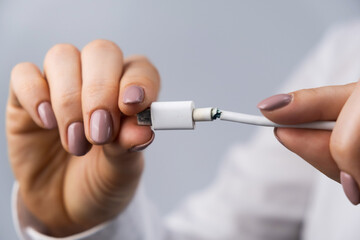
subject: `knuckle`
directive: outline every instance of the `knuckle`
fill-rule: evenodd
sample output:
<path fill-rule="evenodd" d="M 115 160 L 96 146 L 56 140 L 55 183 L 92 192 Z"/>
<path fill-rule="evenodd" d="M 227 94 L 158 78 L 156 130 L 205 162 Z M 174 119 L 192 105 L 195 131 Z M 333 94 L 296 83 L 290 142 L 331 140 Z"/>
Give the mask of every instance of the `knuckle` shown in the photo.
<path fill-rule="evenodd" d="M 319 94 L 320 93 L 318 88 L 307 88 L 309 89 L 304 89 L 298 90 L 292 93 L 295 95 L 296 99 L 298 98 L 302 99 L 313 98 L 318 96 Z"/>
<path fill-rule="evenodd" d="M 105 84 L 101 81 L 99 82 L 82 88 L 82 100 L 86 103 L 86 107 L 82 110 L 84 115 L 89 115 L 96 108 L 100 107 L 105 107 L 110 110 L 114 110 L 117 106 L 117 102 L 119 90 L 118 86 L 116 86 L 109 84 Z"/>
<path fill-rule="evenodd" d="M 157 72 L 157 70 L 155 66 L 152 63 L 149 58 L 143 55 L 132 55 L 128 57 L 127 56 L 126 63 L 124 64 L 131 66 L 129 65 L 143 67 L 149 68 L 154 71 Z"/>
<path fill-rule="evenodd" d="M 95 97 L 99 95 L 103 95 L 112 96 L 112 94 L 114 94 L 118 92 L 118 85 L 115 83 L 109 82 L 108 79 L 94 78 L 92 80 L 92 84 L 87 86 L 83 86 L 83 90 L 82 88 L 83 94 L 87 97 Z"/>
<path fill-rule="evenodd" d="M 319 93 L 321 89 L 317 88 L 310 88 L 305 90 L 309 93 L 308 94 L 315 96 L 319 95 Z"/>
<path fill-rule="evenodd" d="M 154 74 L 155 78 L 154 80 L 159 81 L 160 79 L 160 74 L 158 70 L 155 66 L 155 65 L 152 64 L 151 61 L 146 58 L 146 63 L 147 61 L 148 66 Z"/>
<path fill-rule="evenodd" d="M 131 63 L 133 61 L 140 62 L 150 64 L 151 64 L 151 62 L 148 57 L 147 57 L 143 55 L 132 55 L 128 57 L 128 59 Z"/>
<path fill-rule="evenodd" d="M 129 85 L 137 84 L 142 85 L 148 85 L 153 82 L 153 78 L 152 80 L 149 76 L 137 74 L 132 74 L 134 75 L 129 75 L 127 76 L 127 80 L 129 83 Z"/>
<path fill-rule="evenodd" d="M 37 86 L 38 81 L 36 81 L 37 76 L 34 76 L 33 72 L 35 71 L 39 71 L 36 65 L 30 62 L 22 62 L 17 64 L 13 67 L 13 68 L 10 75 L 10 86 L 13 88 L 19 88 L 24 89 L 29 88 L 29 90 L 36 88 Z"/>
<path fill-rule="evenodd" d="M 111 50 L 111 51 L 115 50 L 120 52 L 122 55 L 122 52 L 119 46 L 114 42 L 109 40 L 102 39 L 98 39 L 91 42 L 84 47 L 84 50 L 91 49 L 107 50 Z"/>
<path fill-rule="evenodd" d="M 12 72 L 13 73 L 15 73 L 21 70 L 32 68 L 36 68 L 38 67 L 34 64 L 30 62 L 22 62 L 17 64 L 13 67 Z"/>
<path fill-rule="evenodd" d="M 354 154 L 354 149 L 355 151 L 353 144 L 346 139 L 342 138 L 335 138 L 337 139 L 331 138 L 330 143 L 330 150 L 335 162 L 340 163 L 346 162 L 351 160 Z"/>
<path fill-rule="evenodd" d="M 58 105 L 61 111 L 63 110 L 67 111 L 66 110 L 74 107 L 74 103 L 80 103 L 81 99 L 81 93 L 76 91 L 72 91 L 74 92 L 70 92 L 59 94 L 57 103 L 52 103 Z"/>
<path fill-rule="evenodd" d="M 55 59 L 60 58 L 65 55 L 73 55 L 78 54 L 79 51 L 78 50 L 74 45 L 68 44 L 57 44 L 51 48 L 48 52 L 46 58 L 46 59 L 50 58 L 51 59 Z"/>
<path fill-rule="evenodd" d="M 158 84 L 160 81 L 160 74 L 158 70 L 146 56 L 142 55 L 133 55 L 129 57 L 128 57 L 125 62 L 125 69 L 142 69 L 146 71 L 130 71 L 129 72 L 129 73 L 125 75 L 129 78 L 136 78 L 133 80 L 138 80 L 142 79 L 144 80 L 148 80 L 151 82 Z M 139 75 L 140 76 L 133 76 L 135 75 Z M 140 74 L 140 72 L 144 73 Z"/>
<path fill-rule="evenodd" d="M 319 89 L 317 88 L 310 88 L 308 89 L 304 89 L 296 91 L 297 94 L 302 96 L 303 98 L 307 98 L 311 97 L 311 98 L 315 97 L 319 95 Z"/>

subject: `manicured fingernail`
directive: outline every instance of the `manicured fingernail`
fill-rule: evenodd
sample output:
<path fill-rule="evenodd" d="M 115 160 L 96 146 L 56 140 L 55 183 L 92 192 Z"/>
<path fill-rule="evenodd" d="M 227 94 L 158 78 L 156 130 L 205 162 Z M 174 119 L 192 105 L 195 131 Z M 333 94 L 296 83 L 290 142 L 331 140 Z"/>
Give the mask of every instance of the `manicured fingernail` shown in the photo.
<path fill-rule="evenodd" d="M 144 90 L 143 88 L 138 86 L 133 85 L 126 88 L 123 95 L 123 103 L 128 104 L 132 104 L 141 103 L 144 99 Z"/>
<path fill-rule="evenodd" d="M 128 150 L 131 152 L 138 152 L 143 150 L 147 148 L 153 141 L 155 137 L 154 131 L 153 133 L 152 131 L 152 135 L 151 137 L 146 143 L 139 145 L 133 147 Z"/>
<path fill-rule="evenodd" d="M 278 129 L 276 126 L 273 131 L 276 138 L 279 142 L 280 143 L 284 146 L 285 146 L 282 142 L 277 133 Z"/>
<path fill-rule="evenodd" d="M 87 153 L 91 146 L 91 144 L 87 141 L 84 130 L 84 126 L 82 122 L 74 122 L 69 125 L 68 130 L 68 140 L 69 152 L 74 155 L 79 156 L 81 156 Z"/>
<path fill-rule="evenodd" d="M 359 188 L 354 178 L 350 175 L 342 171 L 341 170 L 340 177 L 340 181 L 343 187 L 345 194 L 349 200 L 352 204 L 356 205 L 360 203 L 360 193 Z"/>
<path fill-rule="evenodd" d="M 276 126 L 274 129 L 274 134 L 276 138 L 279 142 L 279 143 L 285 147 L 287 149 L 291 151 L 282 141 L 278 135 L 278 129 Z"/>
<path fill-rule="evenodd" d="M 43 122 L 45 128 L 50 129 L 57 127 L 57 122 L 53 111 L 50 103 L 48 102 L 42 102 L 38 107 L 38 113 L 42 122 Z"/>
<path fill-rule="evenodd" d="M 107 110 L 100 109 L 93 112 L 90 119 L 90 136 L 93 141 L 97 144 L 103 144 L 107 143 L 110 139 L 112 135 L 112 119 L 110 114 Z"/>
<path fill-rule="evenodd" d="M 258 103 L 257 107 L 261 110 L 270 111 L 278 109 L 283 107 L 289 104 L 291 101 L 293 97 L 292 95 L 288 94 L 278 94 L 265 99 Z"/>

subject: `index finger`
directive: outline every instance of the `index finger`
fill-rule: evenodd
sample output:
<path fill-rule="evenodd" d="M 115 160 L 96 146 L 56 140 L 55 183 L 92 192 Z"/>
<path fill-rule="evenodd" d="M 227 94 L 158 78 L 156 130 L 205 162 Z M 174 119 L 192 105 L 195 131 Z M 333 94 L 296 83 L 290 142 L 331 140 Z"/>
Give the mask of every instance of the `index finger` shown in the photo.
<path fill-rule="evenodd" d="M 157 99 L 160 87 L 160 78 L 159 74 L 157 70 L 154 66 L 146 57 L 142 56 L 132 56 L 125 59 L 124 66 L 124 72 L 120 82 L 120 95 L 118 103 L 119 109 L 126 115 L 131 116 L 146 109 L 151 103 Z"/>
<path fill-rule="evenodd" d="M 325 121 L 336 120 L 343 106 L 351 94 L 357 83 L 351 83 L 351 84 L 335 86 L 329 86 L 309 89 L 305 89 L 286 94 L 275 95 L 264 100 L 259 103 L 258 107 L 261 111 L 263 115 L 272 121 L 281 124 L 296 124 L 317 121 Z"/>

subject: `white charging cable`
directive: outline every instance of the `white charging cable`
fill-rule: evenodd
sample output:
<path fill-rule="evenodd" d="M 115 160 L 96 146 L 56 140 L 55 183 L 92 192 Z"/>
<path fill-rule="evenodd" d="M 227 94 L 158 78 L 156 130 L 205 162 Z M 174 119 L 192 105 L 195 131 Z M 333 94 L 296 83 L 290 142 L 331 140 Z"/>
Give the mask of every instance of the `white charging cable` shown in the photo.
<path fill-rule="evenodd" d="M 335 121 L 321 121 L 301 124 L 293 125 L 283 125 L 275 123 L 262 116 L 252 115 L 221 110 L 217 108 L 195 108 L 193 101 L 176 101 L 172 102 L 153 102 L 150 107 L 144 111 L 137 114 L 138 122 L 139 125 L 150 125 L 155 130 L 165 130 L 188 129 L 194 129 L 195 125 L 195 122 L 204 121 L 212 121 L 216 119 L 227 121 L 261 126 L 274 127 L 301 128 L 327 130 L 332 130 L 335 124 Z"/>

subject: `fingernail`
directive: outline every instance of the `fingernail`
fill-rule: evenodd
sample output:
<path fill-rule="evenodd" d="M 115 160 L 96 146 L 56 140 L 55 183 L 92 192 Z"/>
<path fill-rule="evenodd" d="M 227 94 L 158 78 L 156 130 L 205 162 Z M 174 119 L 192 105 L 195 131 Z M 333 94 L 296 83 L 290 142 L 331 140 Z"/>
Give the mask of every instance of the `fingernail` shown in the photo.
<path fill-rule="evenodd" d="M 278 134 L 278 129 L 276 126 L 274 129 L 274 134 L 279 143 L 287 149 L 291 151 L 282 141 L 279 137 Z"/>
<path fill-rule="evenodd" d="M 278 136 L 277 132 L 278 130 L 278 129 L 276 126 L 273 131 L 274 133 L 274 135 L 279 142 L 280 143 L 284 146 L 284 145 L 281 140 Z"/>
<path fill-rule="evenodd" d="M 112 135 L 112 119 L 110 114 L 107 110 L 100 109 L 93 112 L 90 119 L 90 136 L 93 141 L 97 144 L 103 144 L 107 143 L 110 139 Z"/>
<path fill-rule="evenodd" d="M 356 205 L 360 203 L 360 193 L 359 188 L 354 178 L 350 175 L 342 171 L 341 170 L 340 177 L 340 181 L 341 183 L 346 196 L 352 204 Z"/>
<path fill-rule="evenodd" d="M 141 87 L 134 85 L 133 85 L 126 88 L 123 95 L 123 103 L 128 104 L 132 104 L 141 103 L 144 99 L 144 89 Z"/>
<path fill-rule="evenodd" d="M 281 108 L 289 104 L 291 101 L 293 97 L 292 95 L 288 94 L 278 94 L 265 99 L 258 103 L 257 107 L 261 110 L 271 111 L 274 110 Z"/>
<path fill-rule="evenodd" d="M 133 147 L 128 150 L 131 152 L 138 152 L 142 151 L 148 147 L 153 141 L 155 137 L 154 131 L 153 133 L 152 131 L 152 135 L 151 137 L 146 143 L 139 145 Z"/>
<path fill-rule="evenodd" d="M 38 113 L 42 122 L 43 122 L 45 128 L 50 129 L 57 127 L 57 122 L 53 111 L 50 103 L 48 102 L 42 102 L 38 107 Z"/>
<path fill-rule="evenodd" d="M 81 156 L 87 153 L 91 146 L 91 144 L 87 141 L 84 130 L 84 126 L 82 122 L 74 122 L 69 125 L 68 130 L 68 140 L 69 152 L 74 155 L 79 156 Z"/>

